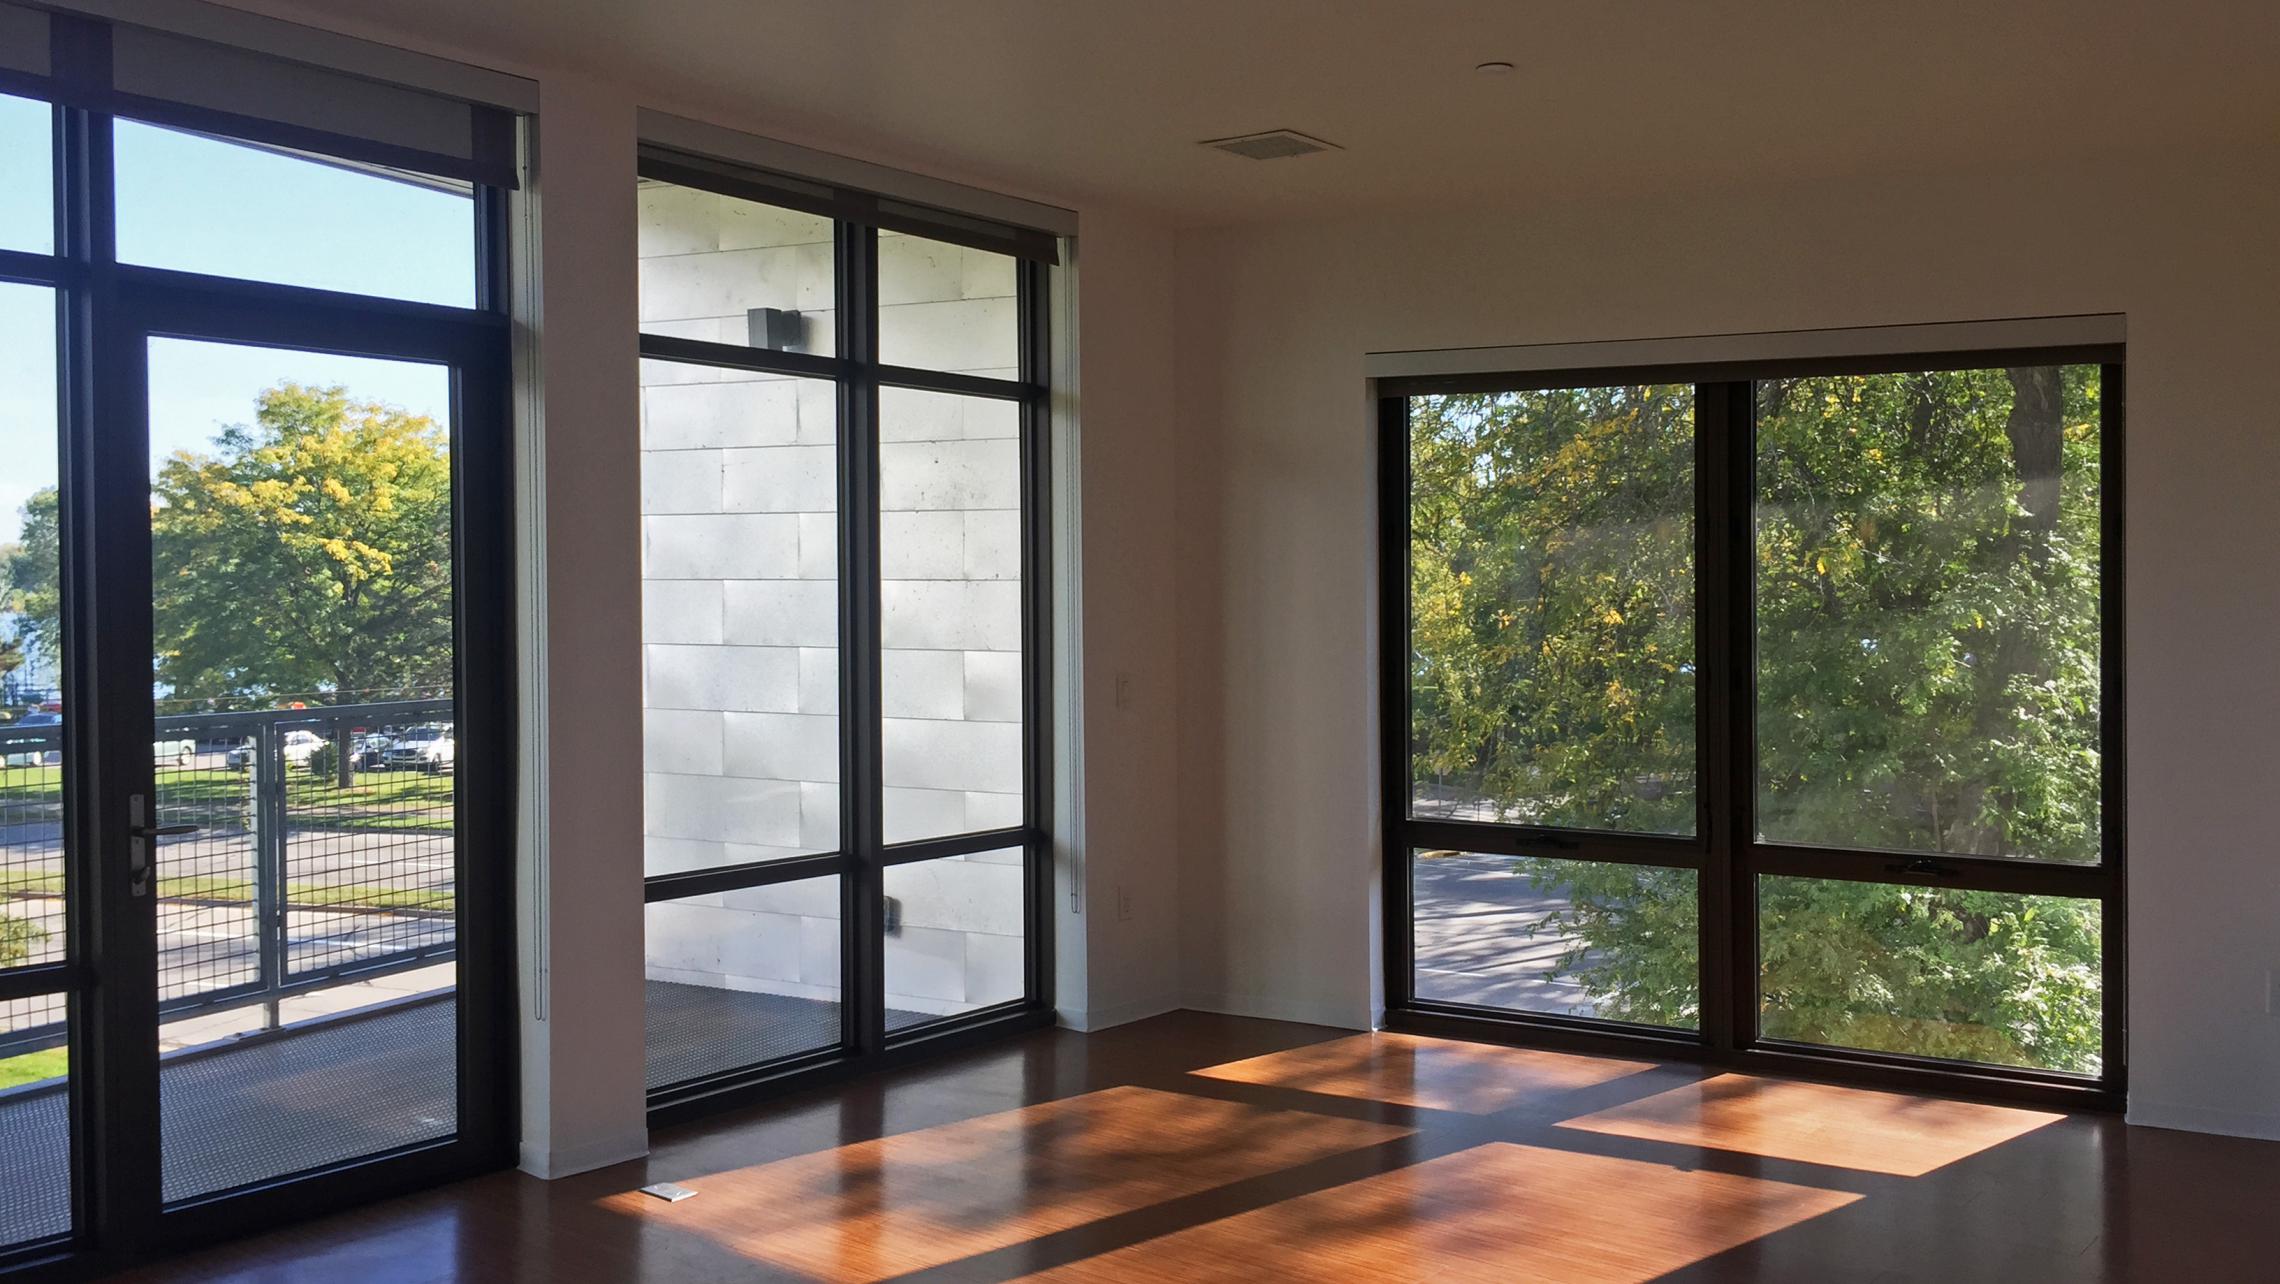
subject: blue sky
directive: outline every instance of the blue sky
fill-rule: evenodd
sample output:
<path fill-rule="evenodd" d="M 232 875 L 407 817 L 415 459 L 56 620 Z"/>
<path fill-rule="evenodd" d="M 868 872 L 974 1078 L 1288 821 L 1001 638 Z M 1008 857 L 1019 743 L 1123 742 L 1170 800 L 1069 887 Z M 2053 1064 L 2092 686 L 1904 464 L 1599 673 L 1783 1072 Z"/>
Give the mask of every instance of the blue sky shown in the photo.
<path fill-rule="evenodd" d="M 118 122 L 114 139 L 120 258 L 125 262 L 469 307 L 474 289 L 472 201 L 465 196 L 132 122 Z M 281 381 L 346 386 L 352 395 L 444 419 L 448 407 L 449 375 L 439 366 L 159 339 L 151 347 L 151 444 L 154 455 L 204 450 L 220 426 L 250 422 L 256 394 Z M 24 499 L 38 487 L 55 484 L 55 351 L 53 295 L 43 288 L 0 282 L 0 542 L 14 540 Z M 48 107 L 0 95 L 0 248 L 52 253 Z"/>

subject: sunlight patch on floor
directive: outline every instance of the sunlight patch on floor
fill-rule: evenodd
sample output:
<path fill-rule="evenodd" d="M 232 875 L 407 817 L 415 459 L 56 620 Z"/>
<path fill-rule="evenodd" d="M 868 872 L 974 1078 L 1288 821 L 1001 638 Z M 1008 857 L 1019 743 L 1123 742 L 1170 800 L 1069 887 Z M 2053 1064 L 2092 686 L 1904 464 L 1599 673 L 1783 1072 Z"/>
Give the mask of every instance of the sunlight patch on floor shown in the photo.
<path fill-rule="evenodd" d="M 1029 1277 L 1064 1284 L 1092 1281 L 1432 1280 L 1511 1284 L 1515 1281 L 1623 1284 L 1649 1280 L 1852 1203 L 1858 1195 L 1740 1176 L 1506 1143 L 1491 1143 L 1160 1237 Z"/>
<path fill-rule="evenodd" d="M 879 1280 L 952 1262 L 1213 1188 L 1411 1135 L 1406 1128 L 1124 1086 L 736 1170 L 668 1178 L 701 1192 L 695 1198 L 669 1204 L 632 1191 L 610 1196 L 602 1205 L 655 1225 L 697 1232 L 753 1261 L 828 1280 Z"/>
<path fill-rule="evenodd" d="M 1725 1074 L 1568 1121 L 1560 1127 L 1609 1135 L 1680 1144 L 1901 1176 L 1919 1176 L 2065 1118 L 2057 1113 L 1935 1099 L 1838 1086 Z"/>
<path fill-rule="evenodd" d="M 1194 1071 L 1199 1076 L 1233 1082 L 1291 1089 L 1406 1106 L 1488 1115 L 1537 1098 L 1591 1087 L 1653 1068 L 1648 1063 L 1381 1032 L 1328 1041 Z"/>

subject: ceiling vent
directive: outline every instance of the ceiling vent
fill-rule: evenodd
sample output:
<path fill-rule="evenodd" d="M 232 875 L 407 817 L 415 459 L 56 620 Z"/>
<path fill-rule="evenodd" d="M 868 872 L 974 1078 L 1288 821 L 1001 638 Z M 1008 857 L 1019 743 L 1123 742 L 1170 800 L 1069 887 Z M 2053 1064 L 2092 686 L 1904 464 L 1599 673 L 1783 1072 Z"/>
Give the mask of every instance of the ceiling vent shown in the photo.
<path fill-rule="evenodd" d="M 1273 160 L 1338 149 L 1336 145 L 1290 130 L 1276 130 L 1261 133 L 1204 141 L 1201 145 L 1252 160 Z"/>

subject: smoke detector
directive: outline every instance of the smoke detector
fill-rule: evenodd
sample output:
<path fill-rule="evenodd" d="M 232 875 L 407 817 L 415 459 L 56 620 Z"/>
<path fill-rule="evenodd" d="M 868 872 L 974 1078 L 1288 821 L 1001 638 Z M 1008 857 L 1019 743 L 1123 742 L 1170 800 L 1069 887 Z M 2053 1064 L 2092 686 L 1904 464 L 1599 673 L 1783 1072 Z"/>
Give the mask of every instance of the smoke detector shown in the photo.
<path fill-rule="evenodd" d="M 1334 144 L 1286 129 L 1204 141 L 1200 145 L 1252 160 L 1274 160 L 1339 149 Z"/>

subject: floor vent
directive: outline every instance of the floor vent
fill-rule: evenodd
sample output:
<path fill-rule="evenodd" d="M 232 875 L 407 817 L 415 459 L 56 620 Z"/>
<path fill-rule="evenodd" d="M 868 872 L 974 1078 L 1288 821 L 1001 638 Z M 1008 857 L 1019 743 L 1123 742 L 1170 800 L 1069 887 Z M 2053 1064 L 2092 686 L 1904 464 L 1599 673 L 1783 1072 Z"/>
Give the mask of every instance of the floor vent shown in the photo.
<path fill-rule="evenodd" d="M 1337 145 L 1289 130 L 1275 130 L 1261 133 L 1204 141 L 1201 145 L 1253 160 L 1271 160 L 1305 155 L 1330 150 L 1337 150 Z"/>

